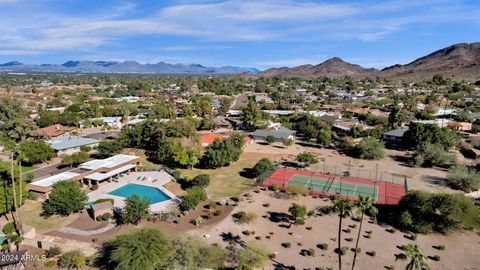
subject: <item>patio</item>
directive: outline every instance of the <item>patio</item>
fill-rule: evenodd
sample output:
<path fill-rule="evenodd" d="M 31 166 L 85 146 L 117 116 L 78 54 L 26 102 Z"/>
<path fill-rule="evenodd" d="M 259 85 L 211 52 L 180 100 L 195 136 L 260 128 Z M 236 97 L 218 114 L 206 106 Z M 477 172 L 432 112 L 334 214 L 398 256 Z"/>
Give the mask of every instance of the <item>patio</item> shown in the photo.
<path fill-rule="evenodd" d="M 106 182 L 100 185 L 98 189 L 87 194 L 89 203 L 99 199 L 110 198 L 114 200 L 114 207 L 121 209 L 124 207 L 124 197 L 107 194 L 113 191 L 128 184 L 133 184 L 156 188 L 170 197 L 172 199 L 152 204 L 150 204 L 150 212 L 154 213 L 159 212 L 164 212 L 169 211 L 170 207 L 178 205 L 180 203 L 180 199 L 164 187 L 162 186 L 173 180 L 173 177 L 164 171 L 146 171 L 142 172 L 136 172 L 128 174 L 122 174 L 117 178 L 112 180 L 112 182 Z"/>

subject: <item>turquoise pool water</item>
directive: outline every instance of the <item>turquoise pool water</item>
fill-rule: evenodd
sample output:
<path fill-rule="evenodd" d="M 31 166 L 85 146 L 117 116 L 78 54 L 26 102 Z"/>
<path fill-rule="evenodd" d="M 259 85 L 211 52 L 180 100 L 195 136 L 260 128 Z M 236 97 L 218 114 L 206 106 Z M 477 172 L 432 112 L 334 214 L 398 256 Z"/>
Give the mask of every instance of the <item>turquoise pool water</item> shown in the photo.
<path fill-rule="evenodd" d="M 136 194 L 141 197 L 147 197 L 152 205 L 153 204 L 165 201 L 171 199 L 168 195 L 161 191 L 160 189 L 152 187 L 136 184 L 129 183 L 108 193 L 108 194 L 123 197 L 128 197 Z"/>

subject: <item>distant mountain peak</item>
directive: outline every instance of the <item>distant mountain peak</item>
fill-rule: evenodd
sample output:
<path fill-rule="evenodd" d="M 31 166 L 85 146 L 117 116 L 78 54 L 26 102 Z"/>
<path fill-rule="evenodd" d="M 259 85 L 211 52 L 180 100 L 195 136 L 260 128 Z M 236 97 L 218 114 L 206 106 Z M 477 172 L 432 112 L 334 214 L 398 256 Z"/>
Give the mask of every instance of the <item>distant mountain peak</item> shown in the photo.
<path fill-rule="evenodd" d="M 11 61 L 0 65 L 1 66 L 11 66 L 24 65 L 20 62 L 16 61 Z"/>

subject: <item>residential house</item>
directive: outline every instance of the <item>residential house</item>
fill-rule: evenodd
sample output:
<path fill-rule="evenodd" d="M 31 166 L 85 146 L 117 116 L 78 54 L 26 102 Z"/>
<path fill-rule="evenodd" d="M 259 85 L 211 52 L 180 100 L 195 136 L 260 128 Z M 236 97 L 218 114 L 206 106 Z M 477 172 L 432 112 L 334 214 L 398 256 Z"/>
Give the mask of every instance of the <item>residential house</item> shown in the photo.
<path fill-rule="evenodd" d="M 64 135 L 71 135 L 74 133 L 78 133 L 78 129 L 75 127 L 70 127 L 64 126 L 60 124 L 56 124 L 46 127 L 37 129 L 35 132 L 37 136 L 42 137 L 47 140 Z"/>
<path fill-rule="evenodd" d="M 80 151 L 80 147 L 82 146 L 97 147 L 100 142 L 99 140 L 78 136 L 64 135 L 49 140 L 47 141 L 56 152 L 58 156 L 62 155 L 75 153 Z"/>
<path fill-rule="evenodd" d="M 400 146 L 403 142 L 403 137 L 405 133 L 408 129 L 404 128 L 400 128 L 398 129 L 392 130 L 383 134 L 382 136 L 382 140 L 387 144 L 395 146 Z"/>
<path fill-rule="evenodd" d="M 466 122 L 456 122 L 452 121 L 447 124 L 447 126 L 452 128 L 458 131 L 471 131 L 472 129 L 472 123 Z"/>
<path fill-rule="evenodd" d="M 294 140 L 295 138 L 296 131 L 292 130 L 282 127 L 276 127 L 278 128 L 266 129 L 258 129 L 252 133 L 250 135 L 253 140 L 258 141 L 266 141 L 266 137 L 273 136 L 277 142 L 282 142 L 289 139 Z"/>
<path fill-rule="evenodd" d="M 200 141 L 203 147 L 206 147 L 213 143 L 215 140 L 216 139 L 220 140 L 220 141 L 224 139 L 224 136 L 217 134 L 213 133 L 210 133 L 206 134 L 200 135 Z"/>
<path fill-rule="evenodd" d="M 480 100 L 480 95 L 465 95 L 467 96 L 463 96 L 465 97 L 463 98 L 465 102 L 475 102 L 479 100 Z"/>

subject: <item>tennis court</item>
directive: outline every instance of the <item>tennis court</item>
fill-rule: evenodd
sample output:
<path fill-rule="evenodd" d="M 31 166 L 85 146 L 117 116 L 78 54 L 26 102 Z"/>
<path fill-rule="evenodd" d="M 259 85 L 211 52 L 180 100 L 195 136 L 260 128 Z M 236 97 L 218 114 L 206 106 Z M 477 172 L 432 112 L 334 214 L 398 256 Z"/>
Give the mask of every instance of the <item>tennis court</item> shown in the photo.
<path fill-rule="evenodd" d="M 329 194 L 342 195 L 346 197 L 356 197 L 361 196 L 374 198 L 376 201 L 378 198 L 378 194 L 376 185 L 371 185 L 360 183 L 345 181 L 341 178 L 337 176 L 331 176 L 328 178 L 323 178 L 311 175 L 311 176 L 302 175 L 296 174 L 288 181 L 286 186 L 302 186 L 309 189 L 312 193 L 319 192 Z"/>
<path fill-rule="evenodd" d="M 331 196 L 341 196 L 355 199 L 359 196 L 374 198 L 377 204 L 386 204 L 393 205 L 398 204 L 400 200 L 406 193 L 408 189 L 405 178 L 404 185 L 392 183 L 348 177 L 342 177 L 337 175 L 309 172 L 296 169 L 284 168 L 279 168 L 274 171 L 260 183 L 263 186 L 269 186 L 276 184 L 282 189 L 288 189 L 289 186 L 299 186 L 308 189 L 310 194 L 316 196 L 320 195 Z"/>

